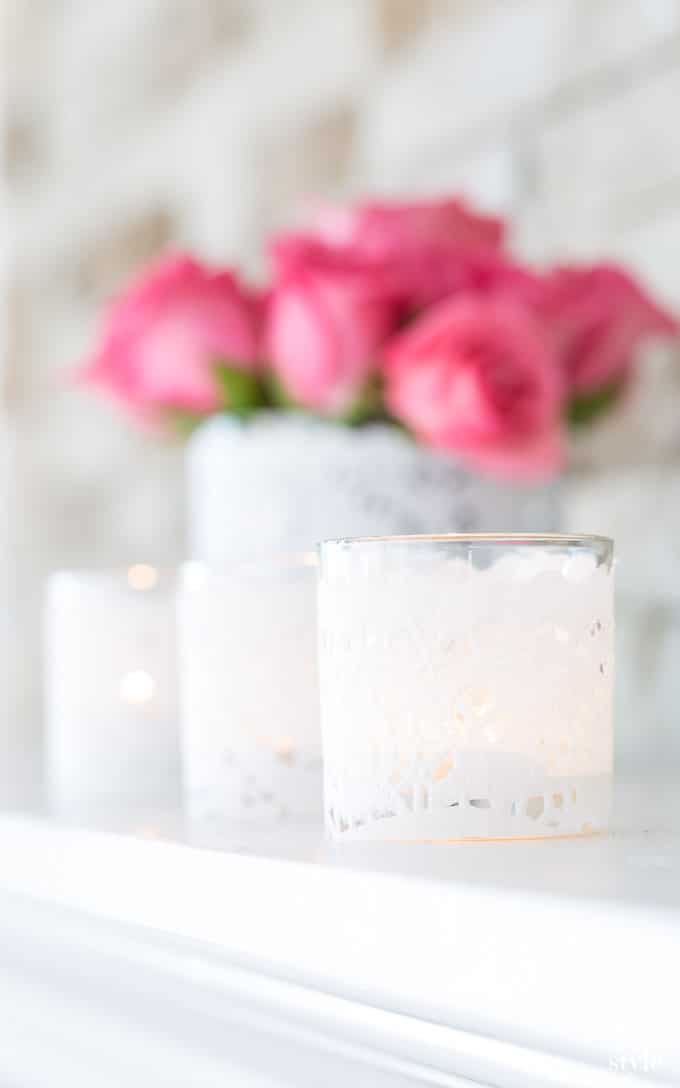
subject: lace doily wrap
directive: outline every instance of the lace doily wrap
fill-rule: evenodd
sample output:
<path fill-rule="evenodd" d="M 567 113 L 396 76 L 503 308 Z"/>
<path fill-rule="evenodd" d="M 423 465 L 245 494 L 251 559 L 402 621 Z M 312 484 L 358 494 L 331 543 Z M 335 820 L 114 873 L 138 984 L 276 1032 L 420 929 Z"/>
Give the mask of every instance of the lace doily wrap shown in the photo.
<path fill-rule="evenodd" d="M 245 424 L 226 416 L 211 419 L 197 430 L 188 448 L 189 551 L 192 557 L 216 564 L 234 558 L 311 549 L 320 539 L 350 536 L 457 531 L 546 531 L 556 527 L 557 509 L 555 486 L 510 487 L 477 477 L 446 456 L 422 448 L 393 426 L 382 424 L 351 428 L 296 414 L 263 413 Z"/>
<path fill-rule="evenodd" d="M 391 567 L 393 544 L 360 546 L 323 563 L 319 600 L 320 654 L 326 825 L 335 838 L 438 839 L 586 834 L 607 827 L 612 764 L 613 574 L 589 555 L 567 558 L 534 548 L 529 555 L 507 554 L 483 570 L 436 550 L 401 568 L 398 553 Z"/>
<path fill-rule="evenodd" d="M 190 821 L 218 828 L 236 822 L 267 824 L 287 819 L 320 821 L 322 804 L 321 757 L 317 672 L 316 571 L 303 563 L 277 565 L 264 563 L 233 565 L 218 573 L 197 562 L 186 567 L 178 602 L 179 652 L 181 683 L 185 802 Z"/>

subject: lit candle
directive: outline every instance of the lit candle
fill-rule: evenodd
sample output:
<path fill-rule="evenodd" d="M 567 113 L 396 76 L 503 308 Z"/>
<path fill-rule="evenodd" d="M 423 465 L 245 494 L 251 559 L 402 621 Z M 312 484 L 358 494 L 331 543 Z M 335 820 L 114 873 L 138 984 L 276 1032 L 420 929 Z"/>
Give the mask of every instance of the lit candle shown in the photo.
<path fill-rule="evenodd" d="M 446 839 L 584 834 L 607 827 L 612 762 L 613 583 L 611 542 L 603 538 L 558 536 L 536 537 L 441 536 L 343 540 L 322 544 L 319 595 L 321 713 L 324 755 L 326 824 L 336 839 Z"/>
<path fill-rule="evenodd" d="M 126 570 L 57 572 L 49 579 L 46 609 L 46 696 L 48 783 L 52 802 L 59 811 L 70 812 L 115 805 L 171 805 L 179 802 L 180 784 L 174 607 L 174 580 L 148 564 L 136 564 Z"/>
<path fill-rule="evenodd" d="M 178 632 L 182 710 L 182 739 L 187 810 L 192 823 L 217 826 L 238 822 L 267 824 L 288 818 L 296 820 L 321 819 L 321 761 L 318 706 L 315 579 L 315 556 L 302 556 L 297 559 L 272 560 L 215 571 L 195 562 L 186 565 L 179 597 Z"/>

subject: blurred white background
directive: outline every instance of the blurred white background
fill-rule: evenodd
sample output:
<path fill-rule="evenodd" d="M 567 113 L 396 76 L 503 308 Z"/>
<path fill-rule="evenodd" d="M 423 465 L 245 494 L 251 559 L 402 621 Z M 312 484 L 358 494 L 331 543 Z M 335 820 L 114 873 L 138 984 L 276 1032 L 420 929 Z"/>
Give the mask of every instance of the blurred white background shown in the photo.
<path fill-rule="evenodd" d="M 2 0 L 5 101 L 2 145 L 5 209 L 0 225 L 3 307 L 0 438 L 0 551 L 9 653 L 4 685 L 11 744 L 28 749 L 39 735 L 39 610 L 43 576 L 55 567 L 147 558 L 174 560 L 183 554 L 182 450 L 144 435 L 89 394 L 70 388 L 70 373 L 86 351 L 101 302 L 160 249 L 177 244 L 256 269 L 263 237 L 309 195 L 442 192 L 461 188 L 484 206 L 512 216 L 516 248 L 537 260 L 613 256 L 625 259 L 664 300 L 680 308 L 680 4 L 672 0 L 118 0 Z M 620 762 L 625 769 L 645 761 L 680 761 L 680 362 L 660 352 L 647 360 L 636 392 L 623 412 L 591 433 L 576 454 L 563 499 L 566 529 L 614 532 L 620 542 Z"/>

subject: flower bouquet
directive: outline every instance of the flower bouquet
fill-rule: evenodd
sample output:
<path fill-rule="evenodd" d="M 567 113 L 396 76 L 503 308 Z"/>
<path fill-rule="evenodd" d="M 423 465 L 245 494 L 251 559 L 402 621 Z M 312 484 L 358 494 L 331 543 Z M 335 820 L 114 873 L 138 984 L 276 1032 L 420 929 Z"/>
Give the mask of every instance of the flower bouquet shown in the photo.
<path fill-rule="evenodd" d="M 83 377 L 112 395 L 142 420 L 191 429 L 208 417 L 219 417 L 193 437 L 192 523 L 206 522 L 198 552 L 229 552 L 226 536 L 215 549 L 205 541 L 219 537 L 214 516 L 200 513 L 220 502 L 236 531 L 260 532 L 278 546 L 340 532 L 532 527 L 497 505 L 509 491 L 493 480 L 541 484 L 564 467 L 567 428 L 587 424 L 616 404 L 628 388 L 640 345 L 650 337 L 679 335 L 677 318 L 653 300 L 624 269 L 612 264 L 568 265 L 539 271 L 513 258 L 506 244 L 506 224 L 452 198 L 408 203 L 372 203 L 316 209 L 302 229 L 274 236 L 269 246 L 270 278 L 264 290 L 246 285 L 233 269 L 213 268 L 186 254 L 166 256 L 112 302 Z M 332 517 L 312 516 L 296 541 L 294 527 L 313 506 L 327 504 L 344 488 L 348 474 L 362 499 Z M 491 478 L 490 514 L 479 516 L 472 509 L 472 481 Z M 449 499 L 465 491 L 466 515 Z M 249 523 L 243 512 L 250 505 L 257 513 Z"/>

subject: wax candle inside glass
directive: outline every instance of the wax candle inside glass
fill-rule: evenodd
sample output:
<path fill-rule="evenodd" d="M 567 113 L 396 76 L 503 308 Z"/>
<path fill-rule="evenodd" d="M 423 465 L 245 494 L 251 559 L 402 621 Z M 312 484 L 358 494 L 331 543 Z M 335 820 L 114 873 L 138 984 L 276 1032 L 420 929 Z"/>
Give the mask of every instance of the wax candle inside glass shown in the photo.
<path fill-rule="evenodd" d="M 45 614 L 48 783 L 53 806 L 66 812 L 130 804 L 143 807 L 177 805 L 180 797 L 180 773 L 173 575 L 148 564 L 135 564 L 126 569 L 58 572 L 49 578 Z"/>
<path fill-rule="evenodd" d="M 580 536 L 449 536 L 333 540 L 320 546 L 319 622 L 321 712 L 327 830 L 336 839 L 454 840 L 464 838 L 525 837 L 591 833 L 607 827 L 612 767 L 613 593 L 612 542 L 604 538 Z"/>
<path fill-rule="evenodd" d="M 316 556 L 300 554 L 215 569 L 200 563 L 187 563 L 183 573 L 178 612 L 184 778 L 187 812 L 193 825 L 218 828 L 235 823 L 270 825 L 284 819 L 321 821 L 321 753 L 318 701 L 316 607 Z"/>

